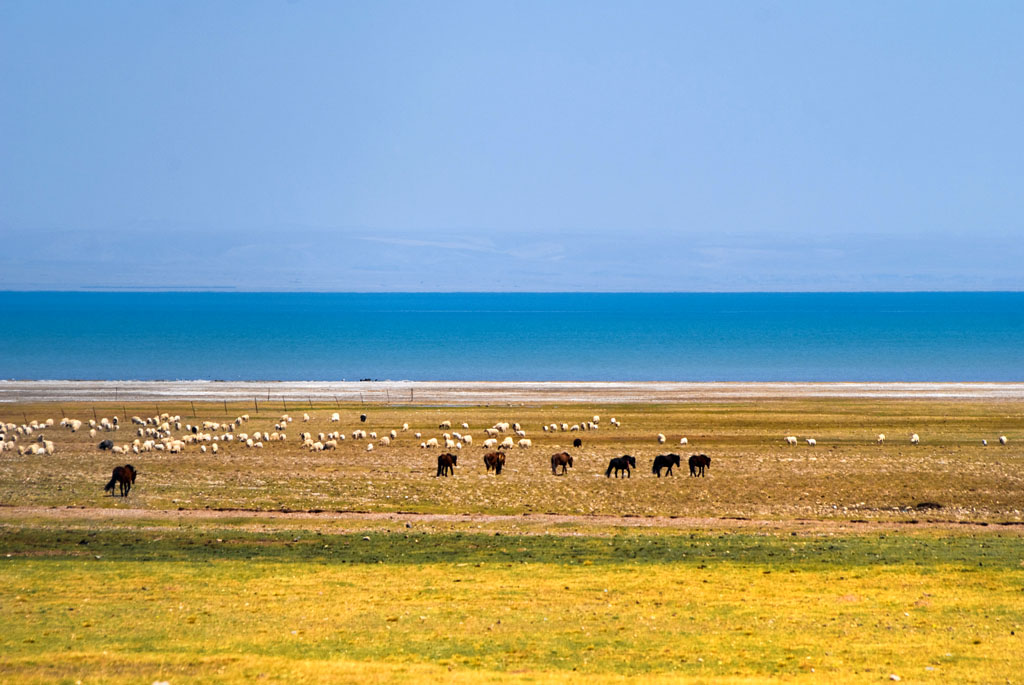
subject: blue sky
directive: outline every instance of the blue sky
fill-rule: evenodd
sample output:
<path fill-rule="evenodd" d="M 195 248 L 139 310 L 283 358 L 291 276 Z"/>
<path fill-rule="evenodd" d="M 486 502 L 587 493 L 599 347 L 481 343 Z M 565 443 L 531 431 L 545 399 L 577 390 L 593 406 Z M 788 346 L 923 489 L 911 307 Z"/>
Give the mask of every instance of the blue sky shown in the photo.
<path fill-rule="evenodd" d="M 535 291 L 1024 290 L 1024 2 L 371 2 L 0 2 L 0 289 L 479 290 Z"/>

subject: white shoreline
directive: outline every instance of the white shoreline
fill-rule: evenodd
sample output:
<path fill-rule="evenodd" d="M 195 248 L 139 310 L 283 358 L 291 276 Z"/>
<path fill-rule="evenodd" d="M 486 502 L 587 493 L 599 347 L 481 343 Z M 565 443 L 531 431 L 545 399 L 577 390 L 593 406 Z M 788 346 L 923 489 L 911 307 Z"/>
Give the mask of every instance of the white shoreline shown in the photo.
<path fill-rule="evenodd" d="M 1024 400 L 1024 383 L 940 382 L 859 382 L 837 383 L 789 382 L 564 382 L 422 381 L 280 381 L 0 381 L 0 403 L 71 402 L 207 401 L 211 402 L 260 400 L 279 401 L 359 402 L 404 405 L 456 405 L 582 403 L 677 403 L 772 398 L 850 398 Z"/>

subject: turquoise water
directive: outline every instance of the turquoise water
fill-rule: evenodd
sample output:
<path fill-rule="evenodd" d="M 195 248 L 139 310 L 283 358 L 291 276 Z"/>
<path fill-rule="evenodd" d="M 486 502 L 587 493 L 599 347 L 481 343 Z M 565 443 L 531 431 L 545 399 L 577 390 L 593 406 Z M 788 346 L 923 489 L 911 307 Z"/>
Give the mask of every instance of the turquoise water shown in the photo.
<path fill-rule="evenodd" d="M 491 294 L 211 293 L 128 293 L 0 292 L 3 331 L 0 335 L 0 379 L 215 380 L 599 380 L 752 381 L 1024 381 L 1024 293 Z"/>

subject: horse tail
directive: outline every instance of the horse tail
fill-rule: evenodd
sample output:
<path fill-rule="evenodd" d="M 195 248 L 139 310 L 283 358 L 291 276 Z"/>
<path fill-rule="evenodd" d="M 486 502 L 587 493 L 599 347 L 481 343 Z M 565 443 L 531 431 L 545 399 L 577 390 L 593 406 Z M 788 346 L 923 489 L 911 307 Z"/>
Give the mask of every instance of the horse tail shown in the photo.
<path fill-rule="evenodd" d="M 109 482 L 108 482 L 104 488 L 104 491 L 113 491 L 115 487 L 116 482 L 116 478 L 112 477 Z"/>
<path fill-rule="evenodd" d="M 610 475 L 613 469 L 614 465 L 611 461 L 606 471 L 606 477 L 610 477 Z"/>
<path fill-rule="evenodd" d="M 659 464 L 657 458 L 652 465 L 652 469 L 651 472 L 657 474 L 658 472 L 658 468 Z"/>

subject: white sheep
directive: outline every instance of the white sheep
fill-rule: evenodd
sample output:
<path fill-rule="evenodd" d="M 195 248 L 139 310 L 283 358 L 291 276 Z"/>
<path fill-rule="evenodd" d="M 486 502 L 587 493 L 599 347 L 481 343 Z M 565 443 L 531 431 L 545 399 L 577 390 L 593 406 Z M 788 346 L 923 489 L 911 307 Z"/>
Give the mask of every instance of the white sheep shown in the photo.
<path fill-rule="evenodd" d="M 664 444 L 666 441 L 666 436 L 663 434 L 659 433 L 657 436 L 657 442 L 660 444 Z"/>
<path fill-rule="evenodd" d="M 366 446 L 366 451 L 369 452 L 373 451 L 374 447 L 373 443 L 368 443 Z"/>
<path fill-rule="evenodd" d="M 410 426 L 409 425 L 408 423 L 403 423 L 402 429 L 403 433 L 404 431 L 408 431 Z"/>
<path fill-rule="evenodd" d="M 525 438 L 519 439 L 518 446 L 520 448 L 528 448 L 532 447 L 532 440 Z"/>
<path fill-rule="evenodd" d="M 440 429 L 451 429 L 452 425 L 450 420 L 445 420 L 440 423 L 438 427 Z"/>
<path fill-rule="evenodd" d="M 379 439 L 379 444 L 382 446 L 390 446 L 391 441 L 389 437 L 388 436 L 384 436 Z"/>
<path fill-rule="evenodd" d="M 497 444 L 497 438 L 489 438 L 484 441 L 483 446 L 485 449 L 494 448 Z"/>
<path fill-rule="evenodd" d="M 468 423 L 469 422 L 463 422 L 460 426 L 464 429 L 469 429 L 470 427 Z"/>
<path fill-rule="evenodd" d="M 882 445 L 885 441 L 886 437 L 884 433 L 880 433 L 877 437 L 877 443 L 878 445 Z"/>
<path fill-rule="evenodd" d="M 211 445 L 211 452 L 215 455 L 218 451 L 218 445 L 215 443 Z"/>
<path fill-rule="evenodd" d="M 502 441 L 501 446 L 505 448 L 514 448 L 514 442 L 512 437 L 507 437 Z"/>
<path fill-rule="evenodd" d="M 324 450 L 333 450 L 337 449 L 337 440 L 332 439 L 324 442 Z"/>
<path fill-rule="evenodd" d="M 304 413 L 303 416 L 303 422 L 308 422 L 310 421 L 310 417 L 308 413 Z"/>
<path fill-rule="evenodd" d="M 808 446 L 816 446 L 816 439 L 812 438 L 808 438 L 807 437 L 806 442 Z"/>
<path fill-rule="evenodd" d="M 1007 445 L 1008 441 L 1008 437 L 1004 435 L 1000 435 L 998 439 L 1000 444 L 1004 446 Z"/>
<path fill-rule="evenodd" d="M 472 436 L 467 434 L 462 437 L 462 441 L 467 445 L 471 445 L 473 444 L 473 440 Z"/>
<path fill-rule="evenodd" d="M 207 448 L 205 445 L 201 445 L 200 447 L 200 451 L 201 453 L 205 453 L 207 452 Z"/>
<path fill-rule="evenodd" d="M 426 441 L 426 447 L 430 448 L 434 448 L 438 447 L 438 439 L 436 438 L 431 438 Z"/>
<path fill-rule="evenodd" d="M 420 432 L 416 432 L 415 431 L 414 436 L 416 439 L 420 439 L 422 437 L 422 433 Z"/>
<path fill-rule="evenodd" d="M 984 446 L 987 446 L 988 444 L 986 439 L 982 439 L 981 443 L 983 447 Z"/>
<path fill-rule="evenodd" d="M 398 434 L 396 430 L 391 430 L 389 435 L 392 440 L 397 439 Z"/>
<path fill-rule="evenodd" d="M 330 418 L 330 422 L 340 422 L 340 417 L 339 413 L 336 412 L 332 414 Z"/>
<path fill-rule="evenodd" d="M 784 439 L 787 444 L 791 446 L 795 446 L 798 442 L 797 438 L 794 436 L 786 436 Z"/>
<path fill-rule="evenodd" d="M 686 445 L 688 444 L 688 440 L 686 437 L 682 437 L 680 440 L 680 444 L 682 445 Z"/>
<path fill-rule="evenodd" d="M 910 441 L 912 445 L 918 445 L 920 441 L 920 438 L 918 434 L 915 433 L 910 436 Z"/>

